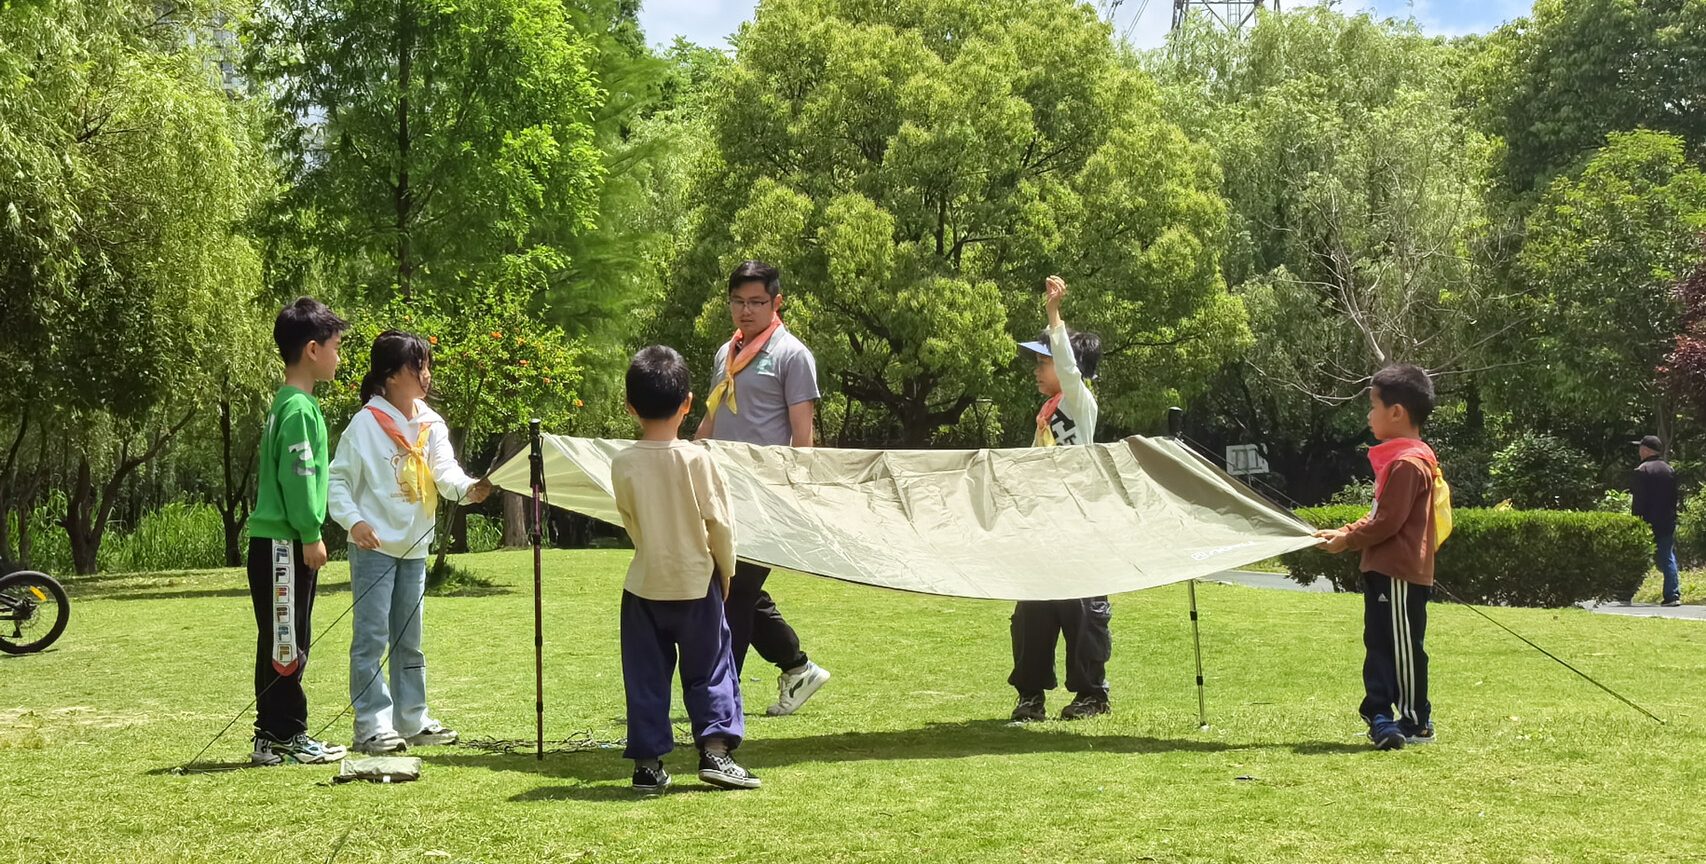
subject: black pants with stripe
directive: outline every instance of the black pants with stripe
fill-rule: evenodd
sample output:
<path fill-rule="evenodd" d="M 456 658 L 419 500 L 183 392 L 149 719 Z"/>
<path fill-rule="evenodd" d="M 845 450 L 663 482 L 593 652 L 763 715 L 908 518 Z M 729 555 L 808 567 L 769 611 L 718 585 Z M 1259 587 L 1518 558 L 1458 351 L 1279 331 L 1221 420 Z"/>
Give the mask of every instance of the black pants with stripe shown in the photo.
<path fill-rule="evenodd" d="M 295 577 L 293 592 L 295 645 L 301 660 L 291 675 L 279 675 L 272 662 L 274 636 L 274 540 L 251 537 L 247 565 L 250 595 L 257 625 L 257 640 L 254 682 L 256 697 L 255 729 L 278 741 L 287 741 L 296 735 L 307 731 L 308 705 L 302 682 L 311 640 L 311 619 L 318 571 L 309 569 L 303 562 L 301 544 L 293 541 L 290 551 Z"/>
<path fill-rule="evenodd" d="M 1431 705 L 1428 698 L 1428 658 L 1424 644 L 1431 588 L 1372 572 L 1363 574 L 1365 607 L 1363 639 L 1366 651 L 1363 672 L 1365 695 L 1359 710 L 1365 721 L 1372 722 L 1376 716 L 1393 718 L 1407 734 L 1423 730 L 1431 719 Z"/>

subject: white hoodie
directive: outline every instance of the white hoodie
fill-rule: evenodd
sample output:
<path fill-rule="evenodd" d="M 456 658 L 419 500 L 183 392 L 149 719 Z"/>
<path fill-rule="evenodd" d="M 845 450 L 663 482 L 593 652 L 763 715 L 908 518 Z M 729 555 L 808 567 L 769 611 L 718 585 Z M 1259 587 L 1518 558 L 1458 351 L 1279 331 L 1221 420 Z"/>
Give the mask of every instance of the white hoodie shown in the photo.
<path fill-rule="evenodd" d="M 329 515 L 347 530 L 364 521 L 374 529 L 381 545 L 378 551 L 395 558 L 422 559 L 428 556 L 435 524 L 424 503 L 405 501 L 398 473 L 403 464 L 400 447 L 389 437 L 367 407 L 377 408 L 390 416 L 406 440 L 417 441 L 423 426 L 429 427 L 427 456 L 438 493 L 453 502 L 461 499 L 477 481 L 457 466 L 445 422 L 422 401 L 417 401 L 417 414 L 412 422 L 382 396 L 375 396 L 352 420 L 340 438 L 329 472 L 328 505 Z"/>

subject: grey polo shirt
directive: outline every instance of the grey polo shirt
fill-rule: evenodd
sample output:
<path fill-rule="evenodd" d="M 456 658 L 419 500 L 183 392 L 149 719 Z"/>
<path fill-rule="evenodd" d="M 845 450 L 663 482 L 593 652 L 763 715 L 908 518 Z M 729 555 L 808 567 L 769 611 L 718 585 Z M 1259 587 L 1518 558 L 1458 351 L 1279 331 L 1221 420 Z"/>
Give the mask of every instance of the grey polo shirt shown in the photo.
<path fill-rule="evenodd" d="M 764 445 L 791 445 L 792 433 L 788 412 L 789 406 L 817 400 L 820 396 L 814 358 L 811 352 L 783 326 L 776 331 L 759 354 L 735 378 L 735 400 L 739 413 L 731 413 L 727 398 L 721 403 L 713 420 L 712 438 Z M 725 342 L 718 351 L 711 383 L 713 389 L 726 375 L 729 345 Z"/>

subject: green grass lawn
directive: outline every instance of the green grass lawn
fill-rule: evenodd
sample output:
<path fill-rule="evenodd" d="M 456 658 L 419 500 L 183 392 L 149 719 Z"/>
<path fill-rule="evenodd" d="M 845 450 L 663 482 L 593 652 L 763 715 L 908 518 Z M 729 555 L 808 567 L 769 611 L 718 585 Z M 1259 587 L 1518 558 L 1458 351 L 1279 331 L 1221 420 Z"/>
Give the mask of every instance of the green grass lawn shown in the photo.
<path fill-rule="evenodd" d="M 770 582 L 810 653 L 836 675 L 800 716 L 750 719 L 742 760 L 766 781 L 758 792 L 705 793 L 679 749 L 676 789 L 657 799 L 636 799 L 618 750 L 563 743 L 542 762 L 497 746 L 425 749 L 423 780 L 403 786 L 331 785 L 328 765 L 172 774 L 248 702 L 254 633 L 242 577 L 234 572 L 86 580 L 73 586 L 73 623 L 59 645 L 31 657 L 0 657 L 0 862 L 1701 861 L 1706 854 L 1697 808 L 1706 789 L 1706 631 L 1698 622 L 1620 618 L 1581 611 L 1496 610 L 1494 614 L 1671 721 L 1661 728 L 1459 607 L 1435 606 L 1429 632 L 1439 743 L 1398 753 L 1371 752 L 1360 738 L 1360 598 L 1200 586 L 1211 730 L 1198 731 L 1185 588 L 1181 585 L 1115 598 L 1114 715 L 1082 723 L 1006 724 L 1009 604 L 911 596 L 779 572 Z M 434 712 L 472 739 L 531 739 L 533 730 L 530 555 L 508 552 L 468 557 L 461 563 L 501 586 L 484 596 L 428 598 L 427 647 Z M 615 623 L 625 552 L 552 552 L 546 560 L 547 738 L 558 742 L 616 742 L 624 734 Z M 313 724 L 321 726 L 347 701 L 347 617 L 315 649 L 308 674 Z M 351 601 L 343 565 L 332 565 L 314 619 L 325 629 Z M 247 757 L 248 717 L 212 749 L 206 761 L 234 765 Z M 774 673 L 755 658 L 746 682 L 749 713 L 774 698 Z M 332 726 L 333 738 L 348 741 L 347 715 Z"/>
<path fill-rule="evenodd" d="M 1679 572 L 1679 583 L 1685 605 L 1706 604 L 1706 569 L 1687 569 Z M 1655 569 L 1650 573 L 1637 593 L 1634 600 L 1639 603 L 1659 603 L 1663 598 L 1663 576 Z"/>

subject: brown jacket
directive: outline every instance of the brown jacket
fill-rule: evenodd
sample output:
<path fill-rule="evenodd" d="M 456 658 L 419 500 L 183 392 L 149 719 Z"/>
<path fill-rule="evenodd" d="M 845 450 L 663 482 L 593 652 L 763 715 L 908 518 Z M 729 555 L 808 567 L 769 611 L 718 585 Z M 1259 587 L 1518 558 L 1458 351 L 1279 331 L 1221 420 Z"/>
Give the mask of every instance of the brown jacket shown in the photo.
<path fill-rule="evenodd" d="M 1364 572 L 1375 572 L 1421 586 L 1432 586 L 1434 582 L 1435 550 L 1432 499 L 1432 472 L 1417 460 L 1406 458 L 1394 462 L 1387 470 L 1387 477 L 1370 515 L 1347 526 L 1346 548 L 1362 551 L 1360 569 Z"/>

